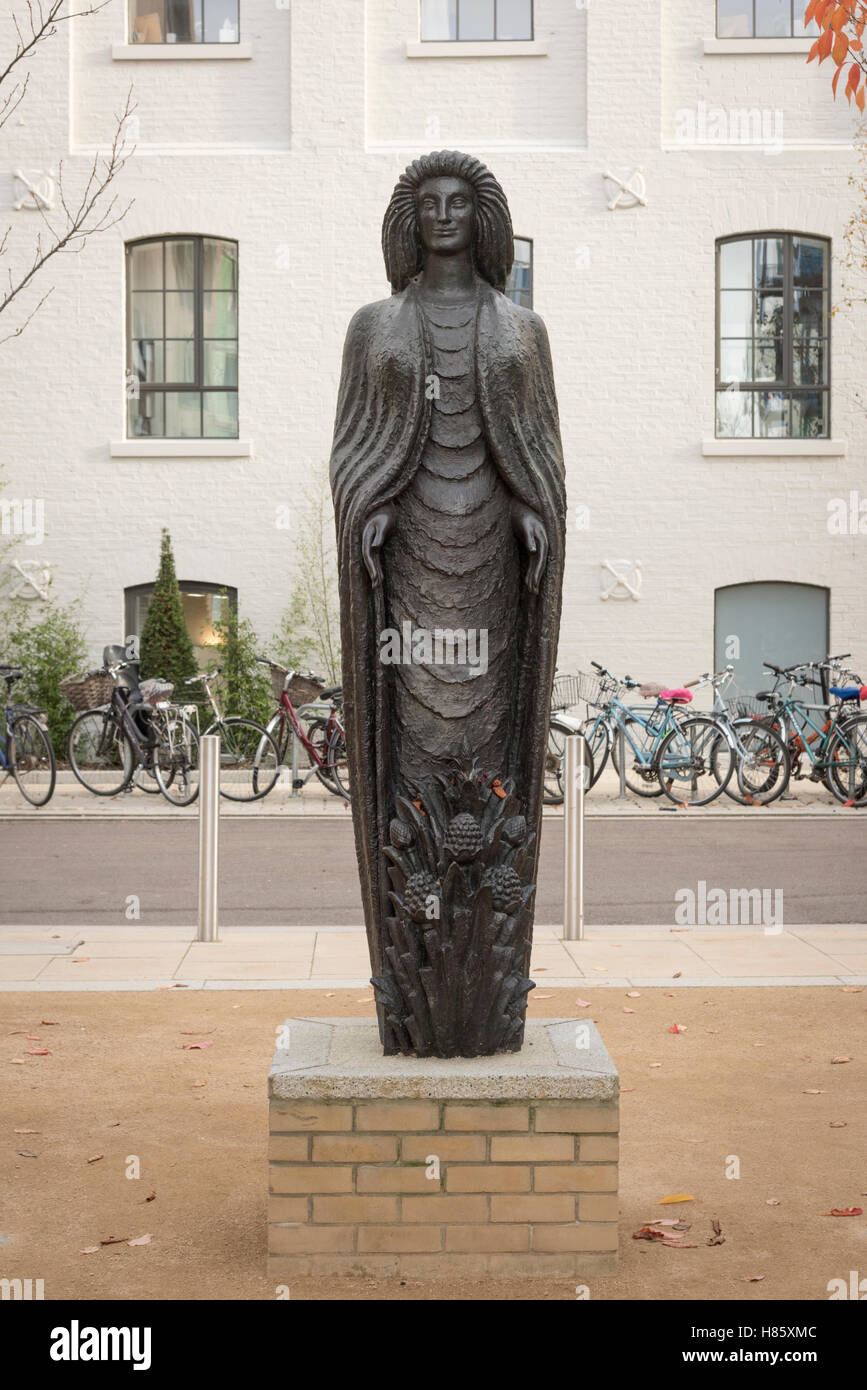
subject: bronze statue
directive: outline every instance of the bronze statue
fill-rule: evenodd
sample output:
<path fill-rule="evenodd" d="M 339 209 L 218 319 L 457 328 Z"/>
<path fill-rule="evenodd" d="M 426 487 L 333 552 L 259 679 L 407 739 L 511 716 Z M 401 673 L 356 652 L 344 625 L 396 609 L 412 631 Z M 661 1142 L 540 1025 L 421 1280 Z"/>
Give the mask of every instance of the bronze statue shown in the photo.
<path fill-rule="evenodd" d="M 445 150 L 412 162 L 395 187 L 383 224 L 383 250 L 393 296 L 360 309 L 348 326 L 331 463 L 340 574 L 345 715 L 356 845 L 381 1036 L 386 1054 L 471 1056 L 521 1048 L 526 1005 L 545 752 L 561 603 L 565 516 L 564 468 L 547 332 L 540 318 L 503 294 L 513 257 L 513 233 L 505 194 L 489 170 L 472 156 Z"/>

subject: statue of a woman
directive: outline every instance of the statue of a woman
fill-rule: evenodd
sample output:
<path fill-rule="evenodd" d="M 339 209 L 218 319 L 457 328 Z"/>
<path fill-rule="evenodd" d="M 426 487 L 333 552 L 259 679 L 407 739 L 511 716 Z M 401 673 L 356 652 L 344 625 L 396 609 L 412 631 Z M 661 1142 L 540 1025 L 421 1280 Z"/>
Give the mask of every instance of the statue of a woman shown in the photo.
<path fill-rule="evenodd" d="M 347 332 L 331 464 L 340 574 L 345 715 L 356 842 L 381 1036 L 386 1053 L 477 1055 L 520 1048 L 526 1004 L 543 773 L 561 601 L 565 513 L 562 451 L 547 335 L 541 319 L 503 294 L 513 255 L 513 231 L 503 190 L 485 166 L 468 155 L 447 151 L 416 159 L 399 179 L 384 219 L 382 244 L 393 297 L 361 308 Z"/>

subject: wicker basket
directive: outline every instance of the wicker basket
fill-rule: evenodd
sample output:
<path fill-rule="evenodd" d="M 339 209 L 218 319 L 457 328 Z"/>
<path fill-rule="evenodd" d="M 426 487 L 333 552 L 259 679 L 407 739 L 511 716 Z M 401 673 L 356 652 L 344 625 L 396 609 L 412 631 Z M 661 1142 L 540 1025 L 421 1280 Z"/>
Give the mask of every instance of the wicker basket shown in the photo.
<path fill-rule="evenodd" d="M 271 679 L 273 696 L 276 702 L 280 703 L 282 693 L 285 687 L 286 678 L 289 674 L 288 670 L 282 666 L 273 662 L 269 662 L 269 670 Z"/>
<path fill-rule="evenodd" d="M 81 675 L 69 676 L 60 681 L 59 688 L 63 694 L 77 710 L 84 711 L 109 703 L 113 693 L 113 681 L 110 675 L 102 670 L 94 670 Z"/>
<path fill-rule="evenodd" d="M 293 672 L 291 679 L 285 687 L 293 706 L 299 706 L 316 700 L 322 690 L 326 688 L 323 680 L 309 673 Z"/>

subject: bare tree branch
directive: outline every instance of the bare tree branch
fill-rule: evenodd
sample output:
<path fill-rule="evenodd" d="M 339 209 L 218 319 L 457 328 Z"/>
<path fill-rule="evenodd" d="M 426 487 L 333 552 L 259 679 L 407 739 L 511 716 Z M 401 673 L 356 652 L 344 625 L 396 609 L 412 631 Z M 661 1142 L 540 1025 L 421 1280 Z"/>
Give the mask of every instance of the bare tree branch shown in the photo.
<path fill-rule="evenodd" d="M 15 53 L 5 68 L 0 73 L 0 88 L 5 82 L 16 65 L 41 42 L 56 34 L 56 24 L 79 17 L 85 17 L 98 12 L 108 4 L 110 0 L 100 0 L 80 10 L 63 13 L 67 0 L 48 0 L 47 6 L 40 0 L 27 0 L 28 17 L 23 31 L 17 15 L 13 13 L 11 17 L 18 38 Z"/>

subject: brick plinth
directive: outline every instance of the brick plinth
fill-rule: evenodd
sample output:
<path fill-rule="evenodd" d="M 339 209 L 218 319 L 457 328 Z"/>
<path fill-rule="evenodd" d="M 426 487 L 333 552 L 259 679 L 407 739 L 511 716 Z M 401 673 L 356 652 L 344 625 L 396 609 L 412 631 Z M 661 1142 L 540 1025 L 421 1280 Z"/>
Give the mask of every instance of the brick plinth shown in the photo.
<path fill-rule="evenodd" d="M 352 1021 L 288 1020 L 288 1051 L 277 1053 L 270 1075 L 268 1270 L 278 1280 L 306 1274 L 398 1275 L 430 1278 L 545 1275 L 584 1276 L 613 1273 L 617 1264 L 617 1220 L 619 1089 L 617 1073 L 594 1028 L 587 1043 L 588 1022 L 555 1020 L 529 1024 L 523 1053 L 480 1059 L 382 1058 L 375 1024 Z"/>

